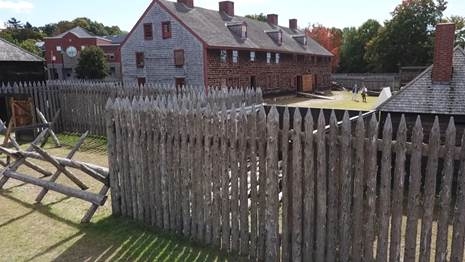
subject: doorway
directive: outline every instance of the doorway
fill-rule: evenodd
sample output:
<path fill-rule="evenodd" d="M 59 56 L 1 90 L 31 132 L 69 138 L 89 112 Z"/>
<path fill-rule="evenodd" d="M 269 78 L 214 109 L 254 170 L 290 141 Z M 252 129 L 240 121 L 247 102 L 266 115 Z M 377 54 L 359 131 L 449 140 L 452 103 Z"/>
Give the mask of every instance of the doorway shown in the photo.
<path fill-rule="evenodd" d="M 303 79 L 301 75 L 298 75 L 296 78 L 296 82 L 297 90 L 298 92 L 302 92 L 303 90 Z"/>
<path fill-rule="evenodd" d="M 250 87 L 255 89 L 256 87 L 256 76 L 251 76 L 250 79 Z"/>

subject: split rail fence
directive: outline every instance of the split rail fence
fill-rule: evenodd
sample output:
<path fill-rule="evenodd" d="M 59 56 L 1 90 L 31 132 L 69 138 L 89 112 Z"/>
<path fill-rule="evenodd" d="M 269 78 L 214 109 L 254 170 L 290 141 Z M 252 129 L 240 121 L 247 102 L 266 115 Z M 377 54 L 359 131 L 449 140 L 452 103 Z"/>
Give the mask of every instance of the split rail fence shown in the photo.
<path fill-rule="evenodd" d="M 260 89 L 255 90 L 249 89 L 221 89 L 189 86 L 179 89 L 173 86 L 150 83 L 144 86 L 140 86 L 134 83 L 110 82 L 78 81 L 49 81 L 45 82 L 27 83 L 11 86 L 0 86 L 0 96 L 25 95 L 33 98 L 34 104 L 44 115 L 46 119 L 54 119 L 55 114 L 60 111 L 59 117 L 53 126 L 54 130 L 59 132 L 82 133 L 89 131 L 90 135 L 106 136 L 105 121 L 105 107 L 106 103 L 109 98 L 115 99 L 116 97 L 133 99 L 135 97 L 145 96 L 152 97 L 175 95 L 181 97 L 189 97 L 192 99 L 201 100 L 203 104 L 210 103 L 214 101 L 220 102 L 224 100 L 228 107 L 233 103 L 244 103 L 248 105 L 262 102 L 262 94 Z"/>
<path fill-rule="evenodd" d="M 274 106 L 267 115 L 262 105 L 227 109 L 225 105 L 210 104 L 205 107 L 194 101 L 151 99 L 133 101 L 117 99 L 107 103 L 107 124 L 113 213 L 140 221 L 156 228 L 180 234 L 206 244 L 259 261 L 431 261 L 464 261 L 465 210 L 465 137 L 461 139 L 461 147 L 457 147 L 456 132 L 453 122 L 448 126 L 445 144 L 440 143 L 440 133 L 437 119 L 432 129 L 428 144 L 423 144 L 423 133 L 421 121 L 417 121 L 413 130 L 407 130 L 404 118 L 396 131 L 388 118 L 382 128 L 374 115 L 367 120 L 361 117 L 352 124 L 347 113 L 339 125 L 334 113 L 327 122 L 321 113 L 315 125 L 310 112 L 303 116 L 296 109 L 291 122 L 287 108 L 281 117 L 284 123 L 279 124 L 279 114 Z"/>

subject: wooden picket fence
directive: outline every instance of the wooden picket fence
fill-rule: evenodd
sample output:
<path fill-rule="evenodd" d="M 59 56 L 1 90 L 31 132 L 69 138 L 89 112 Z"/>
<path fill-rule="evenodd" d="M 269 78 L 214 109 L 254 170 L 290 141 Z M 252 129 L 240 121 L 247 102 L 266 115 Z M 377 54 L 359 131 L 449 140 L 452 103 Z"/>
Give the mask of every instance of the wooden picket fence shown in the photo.
<path fill-rule="evenodd" d="M 194 97 L 203 101 L 203 104 L 214 101 L 220 102 L 224 100 L 226 104 L 230 107 L 232 103 L 244 103 L 248 105 L 252 103 L 262 103 L 262 97 L 261 90 L 243 89 L 221 89 L 189 86 L 179 89 L 173 86 L 149 83 L 144 86 L 140 86 L 135 83 L 84 81 L 49 81 L 42 83 L 26 83 L 0 87 L 0 96 L 17 95 L 26 95 L 32 97 L 35 105 L 45 116 L 47 120 L 51 121 L 58 110 L 60 110 L 60 116 L 54 126 L 55 129 L 62 132 L 79 133 L 89 131 L 91 135 L 97 135 L 102 136 L 106 135 L 104 111 L 105 113 L 105 105 L 108 99 L 117 97 L 133 99 L 135 97 L 145 96 L 152 97 L 172 95 L 176 95 L 182 97 Z"/>
<path fill-rule="evenodd" d="M 195 101 L 173 99 L 150 99 L 133 101 L 117 99 L 108 102 L 106 118 L 113 213 L 140 221 L 155 228 L 181 234 L 196 241 L 258 261 L 386 261 L 464 261 L 465 213 L 465 146 L 457 147 L 456 132 L 453 120 L 447 130 L 445 143 L 440 143 L 440 132 L 437 119 L 432 129 L 428 144 L 424 144 L 422 125 L 419 119 L 413 130 L 407 130 L 404 118 L 397 130 L 393 130 L 390 118 L 381 128 L 374 113 L 370 119 L 359 118 L 351 123 L 347 113 L 340 123 L 333 113 L 328 122 L 321 114 L 315 123 L 310 112 L 303 116 L 296 109 L 291 120 L 288 109 L 280 116 L 274 106 L 267 114 L 262 104 L 229 109 L 223 104 L 212 104 L 202 107 Z M 465 135 L 460 142 L 465 145 Z"/>

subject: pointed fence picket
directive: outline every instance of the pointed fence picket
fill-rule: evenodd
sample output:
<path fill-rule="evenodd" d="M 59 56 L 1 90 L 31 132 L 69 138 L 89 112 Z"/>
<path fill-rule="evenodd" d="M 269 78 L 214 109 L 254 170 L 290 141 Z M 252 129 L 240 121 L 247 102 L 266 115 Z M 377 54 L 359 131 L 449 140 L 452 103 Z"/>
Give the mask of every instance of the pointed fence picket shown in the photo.
<path fill-rule="evenodd" d="M 133 100 L 117 98 L 108 102 L 106 119 L 110 154 L 113 213 L 140 221 L 155 228 L 181 234 L 194 240 L 257 261 L 431 261 L 462 261 L 464 252 L 465 222 L 465 151 L 456 140 L 456 130 L 452 119 L 446 134 L 446 141 L 441 145 L 438 121 L 433 126 L 428 144 L 423 143 L 423 125 L 419 118 L 411 131 L 403 118 L 398 129 L 394 130 L 389 116 L 381 127 L 375 115 L 350 121 L 347 113 L 340 123 L 334 114 L 326 120 L 322 113 L 315 124 L 311 113 L 301 114 L 298 109 L 291 114 L 285 109 L 281 117 L 274 106 L 266 115 L 263 105 L 253 105 L 249 108 L 222 100 L 216 100 L 204 107 L 198 95 L 184 97 L 168 96 Z"/>

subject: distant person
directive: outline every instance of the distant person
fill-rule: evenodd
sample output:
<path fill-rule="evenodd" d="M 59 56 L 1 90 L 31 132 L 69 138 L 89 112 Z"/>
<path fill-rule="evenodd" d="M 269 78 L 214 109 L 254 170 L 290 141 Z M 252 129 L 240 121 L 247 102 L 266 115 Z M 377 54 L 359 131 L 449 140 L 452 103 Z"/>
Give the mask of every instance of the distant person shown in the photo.
<path fill-rule="evenodd" d="M 363 102 L 366 103 L 367 103 L 367 96 L 368 90 L 365 85 L 362 90 L 362 94 L 361 92 Z"/>
<path fill-rule="evenodd" d="M 353 101 L 357 101 L 358 103 L 357 96 L 359 91 L 358 88 L 357 84 L 355 84 L 352 90 L 352 99 Z"/>

